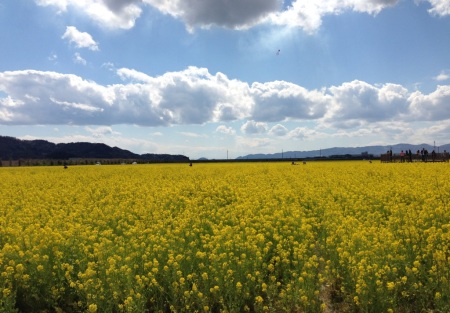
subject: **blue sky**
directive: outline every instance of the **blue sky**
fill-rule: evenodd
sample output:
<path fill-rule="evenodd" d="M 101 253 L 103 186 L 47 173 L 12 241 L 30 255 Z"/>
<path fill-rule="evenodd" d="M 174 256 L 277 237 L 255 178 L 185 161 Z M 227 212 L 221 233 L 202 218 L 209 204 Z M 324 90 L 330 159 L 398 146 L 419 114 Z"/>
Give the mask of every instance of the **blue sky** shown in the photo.
<path fill-rule="evenodd" d="M 249 154 L 312 150 L 333 147 L 352 147 L 378 144 L 425 143 L 441 145 L 450 143 L 450 0 L 326 0 L 322 1 L 300 0 L 194 0 L 4 0 L 0 4 L 0 134 L 25 139 L 44 139 L 53 142 L 99 142 L 140 153 L 160 153 L 183 154 L 191 158 L 232 158 Z"/>

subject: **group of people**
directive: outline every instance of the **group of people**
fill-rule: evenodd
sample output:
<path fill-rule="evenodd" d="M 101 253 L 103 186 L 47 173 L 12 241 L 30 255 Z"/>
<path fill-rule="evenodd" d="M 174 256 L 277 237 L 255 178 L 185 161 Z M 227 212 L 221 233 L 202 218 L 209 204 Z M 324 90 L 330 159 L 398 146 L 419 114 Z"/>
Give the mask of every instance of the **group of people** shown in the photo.
<path fill-rule="evenodd" d="M 423 148 L 421 150 L 417 150 L 416 154 L 414 155 L 410 149 L 408 150 L 401 150 L 400 155 L 399 153 L 400 158 L 400 162 L 411 162 L 415 161 L 420 160 L 424 162 L 428 162 L 429 160 L 429 153 L 427 149 Z M 438 153 L 437 154 L 435 150 L 432 150 L 431 155 L 431 161 L 433 162 L 437 161 L 438 156 L 439 157 L 439 161 L 448 161 L 449 154 L 445 149 L 443 153 Z M 394 160 L 392 150 L 388 150 L 387 153 L 388 157 L 391 162 Z"/>

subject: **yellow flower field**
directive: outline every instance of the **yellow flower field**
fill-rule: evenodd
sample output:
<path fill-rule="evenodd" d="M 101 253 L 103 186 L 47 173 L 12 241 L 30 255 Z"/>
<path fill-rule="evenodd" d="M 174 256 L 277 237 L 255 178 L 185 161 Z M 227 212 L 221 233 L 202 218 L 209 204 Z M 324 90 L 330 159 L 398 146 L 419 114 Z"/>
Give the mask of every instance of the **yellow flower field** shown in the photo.
<path fill-rule="evenodd" d="M 450 214 L 449 207 L 450 195 L 449 168 L 447 163 L 391 164 L 343 161 L 339 162 L 311 162 L 293 167 L 290 163 L 246 163 L 174 164 L 96 166 L 0 168 L 0 312 L 450 312 Z"/>

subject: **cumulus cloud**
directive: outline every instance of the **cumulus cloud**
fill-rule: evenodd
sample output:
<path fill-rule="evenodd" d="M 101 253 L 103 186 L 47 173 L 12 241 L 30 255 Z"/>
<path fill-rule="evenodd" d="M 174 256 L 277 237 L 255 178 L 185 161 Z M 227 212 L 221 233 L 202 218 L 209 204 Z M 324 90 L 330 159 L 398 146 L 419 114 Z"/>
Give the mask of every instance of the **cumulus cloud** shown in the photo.
<path fill-rule="evenodd" d="M 121 68 L 117 70 L 117 75 L 124 81 L 139 82 L 146 83 L 144 82 L 150 83 L 154 80 L 148 75 L 133 69 L 123 68 Z M 113 69 L 113 65 L 109 64 L 105 66 L 110 68 L 112 67 Z"/>
<path fill-rule="evenodd" d="M 245 122 L 241 127 L 241 131 L 246 134 L 262 134 L 267 132 L 267 124 L 262 122 L 256 122 L 252 120 Z"/>
<path fill-rule="evenodd" d="M 208 1 L 196 0 L 192 1 L 174 0 L 143 0 L 164 13 L 183 20 L 189 29 L 200 27 L 218 26 L 233 29 L 243 29 L 248 28 L 262 22 L 271 14 L 280 10 L 282 5 L 282 0 L 248 0 L 244 1 L 238 0 L 212 0 Z"/>
<path fill-rule="evenodd" d="M 72 26 L 67 26 L 65 32 L 61 38 L 63 39 L 67 39 L 70 43 L 72 43 L 78 48 L 87 48 L 93 51 L 97 51 L 99 50 L 98 45 L 93 39 L 91 35 L 88 33 L 84 32 L 80 32 L 76 27 Z"/>
<path fill-rule="evenodd" d="M 24 104 L 20 101 L 14 99 L 9 96 L 8 96 L 4 98 L 0 98 L 0 121 L 8 122 L 12 122 L 14 118 L 14 116 L 12 112 L 11 113 L 11 108 L 18 107 L 19 107 Z"/>
<path fill-rule="evenodd" d="M 435 91 L 427 95 L 417 91 L 411 94 L 408 99 L 410 104 L 411 114 L 411 118 L 417 121 L 435 121 L 449 119 L 450 117 L 450 108 L 447 103 L 450 103 L 450 84 L 445 86 L 438 86 Z"/>
<path fill-rule="evenodd" d="M 299 140 L 308 140 L 318 135 L 316 130 L 304 127 L 298 127 L 288 133 L 288 136 L 291 138 Z"/>
<path fill-rule="evenodd" d="M 228 127 L 224 125 L 221 125 L 216 128 L 216 132 L 219 133 L 229 135 L 235 135 L 236 132 L 235 131 L 232 127 Z"/>
<path fill-rule="evenodd" d="M 134 27 L 136 21 L 140 16 L 145 5 L 152 6 L 164 14 L 183 21 L 189 31 L 199 28 L 208 28 L 212 26 L 234 29 L 246 29 L 264 23 L 271 23 L 276 25 L 292 27 L 299 27 L 312 34 L 321 26 L 323 17 L 329 15 L 336 15 L 351 11 L 375 15 L 387 8 L 395 6 L 400 0 L 348 0 L 344 1 L 328 0 L 317 1 L 303 0 L 294 0 L 288 7 L 282 5 L 288 1 L 280 0 L 211 0 L 207 1 L 199 0 L 188 1 L 180 0 L 95 0 L 89 1 L 67 0 L 34 0 L 38 5 L 55 7 L 59 13 L 74 9 L 85 14 L 93 20 L 106 27 L 113 28 L 129 29 Z M 450 0 L 422 0 L 431 3 L 430 15 L 443 16 L 450 14 Z"/>
<path fill-rule="evenodd" d="M 280 81 L 248 84 L 244 82 L 232 79 L 221 73 L 212 74 L 205 68 L 190 67 L 183 71 L 166 73 L 162 76 L 154 77 L 129 69 L 118 69 L 117 75 L 124 78 L 124 83 L 104 86 L 75 75 L 29 70 L 0 72 L 0 123 L 14 125 L 62 124 L 111 126 L 117 124 L 130 124 L 146 126 L 161 126 L 215 123 L 246 120 L 240 130 L 247 134 L 269 134 L 275 136 L 291 135 L 300 138 L 307 136 L 302 128 L 291 134 L 279 123 L 284 121 L 313 121 L 325 128 L 349 129 L 382 122 L 439 121 L 450 119 L 450 85 L 438 86 L 436 90 L 428 94 L 417 91 L 408 91 L 405 87 L 395 84 L 374 85 L 357 80 L 318 90 L 310 90 L 291 83 Z M 224 126 L 217 128 L 217 132 L 228 133 L 233 131 Z M 272 126 L 268 123 L 278 123 Z"/>
<path fill-rule="evenodd" d="M 189 67 L 186 71 L 171 73 L 167 73 L 159 78 L 156 84 L 159 90 L 158 95 L 159 108 L 164 112 L 167 112 L 167 117 L 173 122 L 179 124 L 201 124 L 210 121 L 215 121 L 239 119 L 247 115 L 250 109 L 251 101 L 248 94 L 248 84 L 234 80 L 229 80 L 224 74 L 220 73 L 212 76 L 207 70 L 194 67 Z"/>
<path fill-rule="evenodd" d="M 287 134 L 288 133 L 288 129 L 284 126 L 280 124 L 276 124 L 276 125 L 272 127 L 269 131 L 269 134 L 276 136 L 283 136 Z"/>
<path fill-rule="evenodd" d="M 320 1 L 300 0 L 295 0 L 287 9 L 283 9 L 283 0 L 250 0 L 246 1 L 234 0 L 228 0 L 194 1 L 188 2 L 180 0 L 143 0 L 164 13 L 183 20 L 189 30 L 198 27 L 205 28 L 213 25 L 233 29 L 245 29 L 255 25 L 268 22 L 283 26 L 301 27 L 308 32 L 312 32 L 321 26 L 322 16 L 333 14 L 340 14 L 346 11 L 352 11 L 376 14 L 385 8 L 394 6 L 400 0 L 349 0 L 345 1 L 327 0 Z"/>
<path fill-rule="evenodd" d="M 253 108 L 252 118 L 259 121 L 275 122 L 289 118 L 298 119 L 315 119 L 323 116 L 326 110 L 326 106 L 330 99 L 329 95 L 327 95 L 322 91 L 313 90 L 309 91 L 302 87 L 295 84 L 282 81 L 275 81 L 266 83 L 256 83 L 252 84 L 251 93 L 254 99 L 255 104 Z"/>
<path fill-rule="evenodd" d="M 13 124 L 71 124 L 88 125 L 135 124 L 149 126 L 185 124 L 199 124 L 221 120 L 240 119 L 249 114 L 251 102 L 247 83 L 229 79 L 221 73 L 212 76 L 206 69 L 191 67 L 184 71 L 168 73 L 156 78 L 146 78 L 146 83 L 132 83 L 103 86 L 91 81 L 87 81 L 77 76 L 52 72 L 44 72 L 29 70 L 0 73 L 0 91 L 4 91 L 14 105 L 4 105 L 7 101 L 3 99 L 1 104 L 4 112 L 3 122 L 8 121 Z"/>
<path fill-rule="evenodd" d="M 440 16 L 445 16 L 450 15 L 450 0 L 426 0 L 431 4 L 432 8 L 430 9 L 429 10 L 430 14 Z"/>
<path fill-rule="evenodd" d="M 333 123 L 339 127 L 346 128 L 355 127 L 365 122 L 374 122 L 382 120 L 388 120 L 393 118 L 397 118 L 408 113 L 408 93 L 407 89 L 399 85 L 393 84 L 387 84 L 380 86 L 375 86 L 362 81 L 355 80 L 355 81 L 345 83 L 340 86 L 334 86 L 328 89 L 332 96 L 332 100 L 325 116 L 325 120 Z"/>
<path fill-rule="evenodd" d="M 140 6 L 141 0 L 94 0 L 90 1 L 68 0 L 35 0 L 36 4 L 40 6 L 47 6 L 56 7 L 59 14 L 72 9 L 85 14 L 90 18 L 106 28 L 117 29 L 131 29 L 135 24 L 136 20 L 140 17 L 142 10 Z"/>
<path fill-rule="evenodd" d="M 450 77 L 450 71 L 441 71 L 441 73 L 435 77 L 433 78 L 437 81 L 444 81 L 449 79 Z"/>
<path fill-rule="evenodd" d="M 270 17 L 270 21 L 275 24 L 284 26 L 297 27 L 304 29 L 307 33 L 312 33 L 318 29 L 321 25 L 323 16 L 330 15 L 337 15 L 347 11 L 352 11 L 371 14 L 377 14 L 384 9 L 396 5 L 399 0 L 350 0 L 346 1 L 326 0 L 320 1 L 296 0 L 285 10 L 273 13 Z"/>
<path fill-rule="evenodd" d="M 35 0 L 36 4 L 40 6 L 53 6 L 59 9 L 59 13 L 66 11 L 69 4 L 69 1 L 67 0 Z"/>

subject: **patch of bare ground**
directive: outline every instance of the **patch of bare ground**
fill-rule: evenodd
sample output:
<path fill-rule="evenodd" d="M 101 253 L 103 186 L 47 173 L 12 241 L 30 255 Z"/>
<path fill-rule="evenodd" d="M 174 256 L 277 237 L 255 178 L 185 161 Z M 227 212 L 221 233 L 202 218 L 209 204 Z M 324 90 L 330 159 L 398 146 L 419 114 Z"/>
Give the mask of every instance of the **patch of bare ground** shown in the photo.
<path fill-rule="evenodd" d="M 326 313 L 348 313 L 352 312 L 351 305 L 345 301 L 345 298 L 341 290 L 341 280 L 336 278 L 333 282 L 329 282 L 322 285 L 319 296 L 321 301 L 325 306 L 323 312 Z"/>

